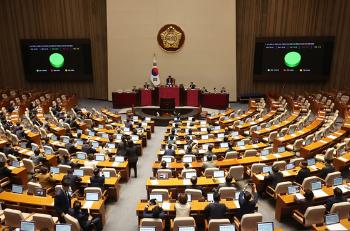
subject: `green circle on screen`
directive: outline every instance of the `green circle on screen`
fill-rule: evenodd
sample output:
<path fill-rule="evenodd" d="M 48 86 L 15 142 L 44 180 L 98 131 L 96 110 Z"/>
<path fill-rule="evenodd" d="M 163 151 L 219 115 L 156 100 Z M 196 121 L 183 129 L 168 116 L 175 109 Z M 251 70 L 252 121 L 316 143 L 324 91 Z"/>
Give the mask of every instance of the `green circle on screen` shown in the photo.
<path fill-rule="evenodd" d="M 55 68 L 59 68 L 63 66 L 64 64 L 64 59 L 63 55 L 62 55 L 59 53 L 54 53 L 50 55 L 49 60 L 51 65 Z"/>
<path fill-rule="evenodd" d="M 292 51 L 290 52 L 288 52 L 284 57 L 284 59 L 285 65 L 291 68 L 295 67 L 299 65 L 301 60 L 301 56 L 298 52 Z"/>

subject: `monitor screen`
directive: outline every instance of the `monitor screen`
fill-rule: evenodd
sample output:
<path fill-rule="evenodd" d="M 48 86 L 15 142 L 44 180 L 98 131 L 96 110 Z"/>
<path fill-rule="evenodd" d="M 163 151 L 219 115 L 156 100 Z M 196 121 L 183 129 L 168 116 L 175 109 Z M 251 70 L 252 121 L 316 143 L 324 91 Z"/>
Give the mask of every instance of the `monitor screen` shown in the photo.
<path fill-rule="evenodd" d="M 82 134 L 84 132 L 80 129 L 77 129 L 77 134 Z"/>
<path fill-rule="evenodd" d="M 225 136 L 225 134 L 224 133 L 221 133 L 217 134 L 217 137 L 220 138 L 224 138 Z"/>
<path fill-rule="evenodd" d="M 278 147 L 278 153 L 282 153 L 285 152 L 285 148 L 283 145 L 282 147 Z"/>
<path fill-rule="evenodd" d="M 311 185 L 312 190 L 318 190 L 322 188 L 322 184 L 321 181 L 315 181 L 317 182 L 312 182 Z"/>
<path fill-rule="evenodd" d="M 115 156 L 115 157 L 114 161 L 117 162 L 124 162 L 124 157 L 122 156 Z"/>
<path fill-rule="evenodd" d="M 228 225 L 224 224 L 226 225 L 219 225 L 219 231 L 235 231 L 235 226 L 231 224 L 226 224 Z"/>
<path fill-rule="evenodd" d="M 58 174 L 59 173 L 59 169 L 60 168 L 56 167 L 51 166 L 50 168 L 50 172 L 53 174 Z"/>
<path fill-rule="evenodd" d="M 158 202 L 163 202 L 163 198 L 162 194 L 150 194 L 150 200 L 153 200 L 154 199 Z"/>
<path fill-rule="evenodd" d="M 213 172 L 214 178 L 221 178 L 225 177 L 225 172 L 222 170 L 218 170 Z"/>
<path fill-rule="evenodd" d="M 108 139 L 109 137 L 109 135 L 105 133 L 104 133 L 100 136 L 103 138 Z"/>
<path fill-rule="evenodd" d="M 25 142 L 21 142 L 20 145 L 20 147 L 25 149 L 27 145 L 27 143 Z"/>
<path fill-rule="evenodd" d="M 38 149 L 38 147 L 33 145 L 32 146 L 32 151 L 34 151 Z"/>
<path fill-rule="evenodd" d="M 111 176 L 110 177 L 110 172 L 108 171 L 104 171 L 102 172 L 105 178 L 110 178 Z"/>
<path fill-rule="evenodd" d="M 195 172 L 187 172 L 186 171 L 185 176 L 186 179 L 190 179 L 194 176 L 197 176 L 197 173 Z"/>
<path fill-rule="evenodd" d="M 23 186 L 14 184 L 12 184 L 12 192 L 15 193 L 22 194 L 23 192 Z"/>
<path fill-rule="evenodd" d="M 208 150 L 208 146 L 210 145 L 206 144 L 203 144 L 202 147 L 202 149 L 207 150 Z"/>
<path fill-rule="evenodd" d="M 178 231 L 195 231 L 195 227 L 180 226 L 179 228 L 178 226 Z"/>
<path fill-rule="evenodd" d="M 207 132 L 207 128 L 203 128 L 203 127 L 199 130 L 202 132 Z"/>
<path fill-rule="evenodd" d="M 131 138 L 133 141 L 138 141 L 139 140 L 139 136 L 137 135 L 132 135 Z"/>
<path fill-rule="evenodd" d="M 20 226 L 20 230 L 23 231 L 35 231 L 35 223 L 32 221 L 33 222 L 29 221 L 21 221 Z"/>
<path fill-rule="evenodd" d="M 339 222 L 339 218 L 338 214 L 334 214 L 336 213 L 332 214 L 325 215 L 325 221 L 326 225 L 330 225 L 339 223 L 340 221 Z"/>
<path fill-rule="evenodd" d="M 79 139 L 79 140 L 76 141 L 76 145 L 81 146 L 83 145 L 83 141 Z"/>
<path fill-rule="evenodd" d="M 99 129 L 103 129 L 105 127 L 101 124 L 99 124 L 98 127 Z"/>
<path fill-rule="evenodd" d="M 52 149 L 45 147 L 44 146 L 44 151 L 46 155 L 48 155 L 52 154 Z"/>
<path fill-rule="evenodd" d="M 71 225 L 69 224 L 56 224 L 55 229 L 55 231 L 71 231 Z"/>
<path fill-rule="evenodd" d="M 28 81 L 93 81 L 90 40 L 88 39 L 23 39 L 21 41 L 22 61 L 23 63 L 25 76 Z"/>
<path fill-rule="evenodd" d="M 265 149 L 263 150 L 261 150 L 261 155 L 264 156 L 268 155 L 269 154 L 269 150 Z"/>
<path fill-rule="evenodd" d="M 209 136 L 207 135 L 202 135 L 201 138 L 202 139 L 204 140 L 209 139 Z"/>
<path fill-rule="evenodd" d="M 238 136 L 239 133 L 235 131 L 236 132 L 232 132 L 231 135 L 232 136 Z"/>
<path fill-rule="evenodd" d="M 20 162 L 18 161 L 12 161 L 12 166 L 15 167 L 20 167 Z"/>
<path fill-rule="evenodd" d="M 272 173 L 272 166 L 265 166 L 264 168 L 263 166 L 262 172 L 265 173 Z"/>
<path fill-rule="evenodd" d="M 316 162 L 314 158 L 310 159 L 307 160 L 308 166 L 316 165 L 315 164 Z"/>
<path fill-rule="evenodd" d="M 103 155 L 97 154 L 99 155 L 95 155 L 95 160 L 98 161 L 104 161 L 105 160 L 105 156 Z"/>
<path fill-rule="evenodd" d="M 289 170 L 293 169 L 295 166 L 293 163 L 289 163 L 286 165 L 286 169 Z"/>
<path fill-rule="evenodd" d="M 75 175 L 80 177 L 84 176 L 84 171 L 81 169 L 74 169 L 73 175 Z"/>
<path fill-rule="evenodd" d="M 84 160 L 86 159 L 86 154 L 84 153 L 77 153 L 77 159 Z"/>
<path fill-rule="evenodd" d="M 88 135 L 91 136 L 95 136 L 95 132 L 91 131 L 89 131 Z"/>
<path fill-rule="evenodd" d="M 45 197 L 46 195 L 46 190 L 42 188 L 35 188 L 34 191 L 34 195 L 37 196 Z"/>
<path fill-rule="evenodd" d="M 329 77 L 331 69 L 334 41 L 334 37 L 281 37 L 277 38 L 257 38 L 255 46 L 254 67 L 254 80 L 267 81 L 265 80 L 282 82 L 293 81 L 293 82 L 300 81 L 326 81 Z"/>
<path fill-rule="evenodd" d="M 190 156 L 185 156 L 187 157 L 183 157 L 183 162 L 186 163 L 192 163 L 193 158 Z"/>
<path fill-rule="evenodd" d="M 335 179 L 334 177 L 333 186 L 335 186 L 342 185 L 343 183 L 343 178 L 341 177 L 336 177 Z"/>
<path fill-rule="evenodd" d="M 95 141 L 92 142 L 92 147 L 95 148 L 99 147 L 99 143 Z"/>
<path fill-rule="evenodd" d="M 220 143 L 220 147 L 223 148 L 228 148 L 228 143 L 226 142 L 222 143 Z"/>
<path fill-rule="evenodd" d="M 130 128 L 126 127 L 124 128 L 124 132 L 130 132 Z"/>
<path fill-rule="evenodd" d="M 139 231 L 156 231 L 156 228 L 154 227 L 140 227 Z"/>
<path fill-rule="evenodd" d="M 167 163 L 171 163 L 172 162 L 172 158 L 167 156 L 163 156 L 165 157 L 162 157 L 162 161 L 165 161 Z"/>
<path fill-rule="evenodd" d="M 299 192 L 299 186 L 288 186 L 288 194 L 295 194 Z"/>
<path fill-rule="evenodd" d="M 115 143 L 107 143 L 107 147 L 111 149 L 114 149 L 115 147 Z"/>
<path fill-rule="evenodd" d="M 65 137 L 63 139 L 64 144 L 65 143 L 69 143 L 69 138 Z"/>
<path fill-rule="evenodd" d="M 98 201 L 99 199 L 98 193 L 87 192 L 85 196 L 86 201 Z"/>
<path fill-rule="evenodd" d="M 117 134 L 116 136 L 116 140 L 121 140 L 122 136 L 122 134 Z"/>
<path fill-rule="evenodd" d="M 214 201 L 213 194 L 214 193 L 207 193 L 207 201 L 212 202 Z"/>
<path fill-rule="evenodd" d="M 257 231 L 274 231 L 274 223 L 272 222 L 261 222 L 257 223 Z"/>
<path fill-rule="evenodd" d="M 237 144 L 237 146 L 244 146 L 245 145 L 244 141 L 238 141 Z"/>
<path fill-rule="evenodd" d="M 53 135 L 51 136 L 51 140 L 56 141 L 57 141 L 57 136 Z"/>

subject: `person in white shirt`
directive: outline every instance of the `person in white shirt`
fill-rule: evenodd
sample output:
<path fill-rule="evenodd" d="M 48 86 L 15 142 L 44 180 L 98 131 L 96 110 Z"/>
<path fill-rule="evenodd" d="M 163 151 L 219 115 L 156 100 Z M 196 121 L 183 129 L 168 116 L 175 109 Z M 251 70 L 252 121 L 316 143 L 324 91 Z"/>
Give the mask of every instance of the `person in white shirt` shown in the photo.
<path fill-rule="evenodd" d="M 179 200 L 175 205 L 176 218 L 177 217 L 188 217 L 190 216 L 191 206 L 187 201 L 188 199 L 187 195 L 184 193 L 180 193 L 178 199 Z"/>
<path fill-rule="evenodd" d="M 89 154 L 87 157 L 87 160 L 85 160 L 84 165 L 86 167 L 92 167 L 94 170 L 96 167 L 96 161 L 94 160 L 94 156 L 93 154 Z"/>

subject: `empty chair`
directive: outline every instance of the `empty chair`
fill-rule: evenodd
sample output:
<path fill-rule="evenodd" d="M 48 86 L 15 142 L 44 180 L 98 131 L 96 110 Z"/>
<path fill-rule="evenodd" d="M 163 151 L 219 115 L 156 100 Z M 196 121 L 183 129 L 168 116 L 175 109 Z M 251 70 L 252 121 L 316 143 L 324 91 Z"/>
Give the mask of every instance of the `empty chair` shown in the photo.
<path fill-rule="evenodd" d="M 222 187 L 219 189 L 220 199 L 233 198 L 234 200 L 235 196 L 236 188 L 232 187 Z"/>
<path fill-rule="evenodd" d="M 58 219 L 57 217 L 53 217 L 50 215 L 49 214 L 35 213 L 32 218 L 35 223 L 35 225 L 36 229 L 41 230 L 46 229 L 44 230 L 54 231 L 55 229 L 55 225 L 58 221 Z"/>
<path fill-rule="evenodd" d="M 325 206 L 321 205 L 317 205 L 319 206 L 312 206 L 307 208 L 304 214 L 303 215 L 300 211 L 296 210 L 293 211 L 292 216 L 294 219 L 305 227 L 309 227 L 315 224 L 323 224 L 324 220 L 324 215 L 326 210 Z"/>
<path fill-rule="evenodd" d="M 288 187 L 291 186 L 292 186 L 292 182 L 288 181 L 284 182 L 281 182 L 276 185 L 275 189 L 271 188 L 273 187 L 268 186 L 266 190 L 267 194 L 271 196 L 271 197 L 276 199 L 278 194 L 286 194 L 288 191 Z"/>
<path fill-rule="evenodd" d="M 294 158 L 290 160 L 290 163 L 292 163 L 296 166 L 299 166 L 302 161 L 304 161 L 304 158 L 300 157 L 296 158 Z"/>
<path fill-rule="evenodd" d="M 262 222 L 262 214 L 255 212 L 257 213 L 247 214 L 243 215 L 240 221 L 235 217 L 234 221 L 236 225 L 236 227 L 238 227 L 240 231 L 251 231 L 256 230 L 257 224 L 258 222 Z"/>
<path fill-rule="evenodd" d="M 23 164 L 29 174 L 34 174 L 35 172 L 35 166 L 32 160 L 25 158 L 21 161 L 23 161 Z"/>
<path fill-rule="evenodd" d="M 325 182 L 326 186 L 333 186 L 334 182 L 334 179 L 340 177 L 341 177 L 341 172 L 337 171 L 336 172 L 328 173 L 328 174 L 325 179 Z"/>
<path fill-rule="evenodd" d="M 0 157 L 1 161 L 6 162 L 8 160 L 6 156 L 3 152 L 0 152 Z"/>
<path fill-rule="evenodd" d="M 27 194 L 32 194 L 30 195 L 34 194 L 35 189 L 38 188 L 42 188 L 41 184 L 39 183 L 32 182 L 28 182 L 28 187 Z"/>
<path fill-rule="evenodd" d="M 102 199 L 101 198 L 103 199 L 103 193 L 101 189 L 102 188 L 96 187 L 86 187 L 84 190 L 84 194 L 89 193 L 97 193 L 98 195 L 98 199 Z"/>
<path fill-rule="evenodd" d="M 54 154 L 54 151 L 52 147 L 47 145 L 43 146 L 44 150 L 50 150 L 50 153 L 53 154 Z"/>
<path fill-rule="evenodd" d="M 243 165 L 240 165 L 236 166 L 231 166 L 229 170 L 229 174 L 233 179 L 238 180 L 242 180 L 244 177 L 244 167 Z"/>
<path fill-rule="evenodd" d="M 274 140 L 275 139 L 276 139 L 278 134 L 277 131 L 273 131 L 275 132 L 271 132 L 268 137 L 264 137 L 263 140 L 264 141 L 268 143 L 272 143 Z"/>
<path fill-rule="evenodd" d="M 110 177 L 117 177 L 118 174 L 117 173 L 115 169 L 113 168 L 102 168 L 102 172 L 104 173 L 105 172 L 109 172 Z"/>
<path fill-rule="evenodd" d="M 17 157 L 11 154 L 8 154 L 8 158 L 10 162 L 17 161 L 18 160 Z"/>
<path fill-rule="evenodd" d="M 159 219 L 153 218 L 145 218 L 141 219 L 140 223 L 140 227 L 154 227 L 155 229 L 155 231 L 163 231 L 164 227 L 164 225 L 162 219 L 158 218 Z"/>
<path fill-rule="evenodd" d="M 282 128 L 279 133 L 279 135 L 278 133 L 279 137 L 282 137 L 286 135 L 288 130 L 288 128 Z"/>
<path fill-rule="evenodd" d="M 243 156 L 246 157 L 253 157 L 257 156 L 258 153 L 257 150 L 253 149 L 249 149 L 251 150 L 247 150 L 245 151 Z"/>
<path fill-rule="evenodd" d="M 222 225 L 226 225 L 231 224 L 229 219 L 210 219 L 208 225 L 208 231 L 218 231 L 221 224 Z"/>
<path fill-rule="evenodd" d="M 302 145 L 304 146 L 308 145 L 313 142 L 314 135 L 312 134 L 310 135 L 308 135 L 305 139 L 305 140 Z"/>
<path fill-rule="evenodd" d="M 5 225 L 10 227 L 13 228 L 19 228 L 20 226 L 20 222 L 24 220 L 29 221 L 27 220 L 31 220 L 31 214 L 26 213 L 22 213 L 21 211 L 13 209 L 6 208 L 4 211 L 5 221 Z"/>
<path fill-rule="evenodd" d="M 253 132 L 257 130 L 257 125 L 253 125 L 255 126 L 251 126 L 249 130 L 245 131 L 244 130 L 244 134 L 248 136 L 252 134 L 253 134 Z"/>
<path fill-rule="evenodd" d="M 89 176 L 93 176 L 93 174 L 94 168 L 92 167 L 82 167 L 79 169 L 83 170 L 84 174 L 84 175 Z"/>
<path fill-rule="evenodd" d="M 196 156 L 195 155 L 191 155 L 187 154 L 183 156 L 183 159 L 190 158 L 192 158 L 192 162 L 195 161 L 196 161 Z"/>
<path fill-rule="evenodd" d="M 281 171 L 284 171 L 286 167 L 286 161 L 275 161 L 272 166 L 275 167 L 273 166 L 279 167 L 277 168 Z"/>
<path fill-rule="evenodd" d="M 187 172 L 196 173 L 198 172 L 194 169 L 183 169 L 181 172 L 180 176 L 185 177 L 185 175 Z"/>
<path fill-rule="evenodd" d="M 162 178 L 167 179 L 172 177 L 172 170 L 170 169 L 158 169 L 157 172 L 157 176 L 158 178 Z"/>
<path fill-rule="evenodd" d="M 295 140 L 295 141 L 293 145 L 289 144 L 286 147 L 287 150 L 293 151 L 295 152 L 300 151 L 301 148 L 303 144 L 303 139 L 299 139 Z"/>
<path fill-rule="evenodd" d="M 216 171 L 220 169 L 218 168 L 206 168 L 204 172 L 204 176 L 207 177 L 213 177 L 214 173 L 214 171 Z"/>
<path fill-rule="evenodd" d="M 175 231 L 179 230 L 179 227 L 194 227 L 195 229 L 196 225 L 195 221 L 193 217 L 178 217 L 174 219 L 173 224 L 173 230 Z"/>
<path fill-rule="evenodd" d="M 315 157 L 316 160 L 323 162 L 327 159 L 331 159 L 330 160 L 334 158 L 335 149 L 333 148 L 328 148 L 325 153 L 326 154 L 317 154 Z"/>
<path fill-rule="evenodd" d="M 172 163 L 173 162 L 175 161 L 175 157 L 173 156 L 166 156 L 167 159 L 170 158 Z M 162 162 L 163 160 L 163 158 L 166 158 L 164 157 L 162 157 Z"/>
<path fill-rule="evenodd" d="M 152 195 L 156 194 L 158 195 L 162 195 L 163 201 L 165 201 L 169 200 L 169 193 L 168 189 L 153 189 L 150 194 Z"/>
<path fill-rule="evenodd" d="M 340 202 L 338 203 L 334 203 L 331 208 L 330 213 L 337 213 L 340 219 L 348 219 L 350 214 L 350 203 L 348 202 Z"/>
<path fill-rule="evenodd" d="M 254 176 L 252 175 L 254 174 L 258 174 L 262 173 L 263 167 L 266 167 L 267 165 L 263 163 L 255 163 L 253 164 L 252 165 L 250 171 L 249 173 L 248 171 L 248 175 Z"/>
<path fill-rule="evenodd" d="M 239 157 L 239 153 L 235 151 L 228 151 L 227 153 L 226 151 L 225 158 L 226 159 L 234 159 Z"/>
<path fill-rule="evenodd" d="M 185 193 L 188 195 L 191 195 L 191 200 L 198 200 L 202 199 L 202 191 L 198 189 L 185 189 Z"/>
<path fill-rule="evenodd" d="M 312 183 L 317 181 L 321 181 L 322 183 L 322 179 L 316 176 L 309 176 L 311 177 L 304 178 L 303 182 L 302 183 L 302 187 L 305 191 L 307 189 L 311 190 L 312 189 L 311 186 Z"/>
<path fill-rule="evenodd" d="M 66 214 L 65 213 L 64 218 L 66 222 L 67 223 L 71 225 L 71 230 L 74 231 L 82 231 L 82 229 L 80 225 L 78 220 L 77 219 L 73 217 L 68 214 Z"/>
<path fill-rule="evenodd" d="M 70 155 L 67 149 L 63 148 L 59 148 L 58 151 L 60 160 L 61 159 L 63 159 L 63 156 L 70 156 Z"/>
<path fill-rule="evenodd" d="M 71 170 L 71 166 L 67 165 L 61 165 L 61 164 L 57 166 L 59 168 L 59 172 L 62 173 L 67 173 L 70 168 Z"/>

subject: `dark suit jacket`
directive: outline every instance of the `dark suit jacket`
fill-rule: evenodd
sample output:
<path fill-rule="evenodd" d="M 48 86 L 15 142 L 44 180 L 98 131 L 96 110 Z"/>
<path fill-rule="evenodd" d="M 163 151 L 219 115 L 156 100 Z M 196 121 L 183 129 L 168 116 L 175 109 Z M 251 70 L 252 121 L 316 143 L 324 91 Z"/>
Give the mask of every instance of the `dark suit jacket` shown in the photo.
<path fill-rule="evenodd" d="M 77 211 L 72 208 L 71 207 L 67 213 L 78 220 L 80 225 L 84 231 L 87 230 L 89 230 L 89 225 L 90 223 L 88 219 L 89 218 L 89 214 L 85 211 L 79 210 Z"/>
<path fill-rule="evenodd" d="M 75 190 L 79 189 L 81 180 L 82 180 L 81 178 L 75 175 L 71 174 L 68 174 L 64 176 L 62 180 L 62 181 L 67 178 L 70 183 L 70 185 L 73 191 L 77 191 Z"/>
<path fill-rule="evenodd" d="M 59 216 L 62 212 L 64 213 L 68 213 L 69 209 L 70 207 L 71 209 L 71 199 L 69 195 L 67 196 L 66 192 L 62 189 L 59 189 L 55 195 L 54 202 L 54 206 L 57 213 Z"/>
<path fill-rule="evenodd" d="M 6 167 L 2 167 L 1 169 L 0 167 L 0 179 L 7 177 L 10 177 L 11 175 L 11 173 L 12 171 Z"/>
<path fill-rule="evenodd" d="M 326 164 L 326 166 L 322 169 L 320 173 L 320 177 L 323 179 L 325 179 L 328 174 L 334 172 L 335 170 L 334 166 L 330 164 Z"/>
<path fill-rule="evenodd" d="M 93 148 L 89 146 L 91 145 L 85 144 L 83 144 L 82 148 L 82 152 L 84 152 L 88 154 L 92 153 L 93 154 L 97 151 Z"/>
<path fill-rule="evenodd" d="M 132 146 L 134 147 L 128 147 L 127 146 L 125 155 L 127 158 L 129 163 L 136 163 L 138 160 L 137 150 L 136 146 Z"/>
<path fill-rule="evenodd" d="M 77 150 L 73 144 L 69 143 L 67 143 L 66 146 L 66 148 L 70 154 L 75 153 Z"/>
<path fill-rule="evenodd" d="M 283 174 L 280 172 L 276 172 L 278 173 L 274 173 L 267 175 L 269 176 L 265 176 L 264 180 L 267 186 L 271 186 L 271 187 L 275 188 L 278 183 L 282 181 L 283 181 Z"/>
<path fill-rule="evenodd" d="M 254 193 L 253 200 L 249 201 L 246 201 L 244 198 L 244 192 L 241 192 L 239 196 L 240 211 L 240 215 L 243 216 L 245 214 L 253 213 L 255 212 L 255 208 L 258 200 L 258 196 L 256 192 L 255 195 Z"/>
<path fill-rule="evenodd" d="M 331 210 L 332 205 L 336 203 L 345 202 L 345 201 L 344 197 L 340 197 L 340 198 L 334 196 L 326 200 L 326 210 L 329 211 Z"/>
<path fill-rule="evenodd" d="M 164 152 L 164 156 L 174 156 L 175 155 L 175 151 L 171 149 L 166 149 Z"/>
<path fill-rule="evenodd" d="M 105 178 L 104 176 L 94 176 L 90 177 L 90 186 L 93 187 L 97 187 L 101 188 L 102 192 L 104 190 Z"/>
<path fill-rule="evenodd" d="M 302 184 L 302 183 L 304 179 L 304 178 L 312 176 L 311 175 L 311 173 L 309 169 L 307 168 L 303 168 L 301 169 L 300 169 L 295 179 L 295 183 L 296 182 L 300 184 Z"/>
<path fill-rule="evenodd" d="M 225 217 L 225 215 L 228 210 L 228 209 L 225 204 L 221 204 L 221 203 L 214 202 L 207 205 L 204 210 L 205 217 L 209 219 L 224 219 Z"/>

